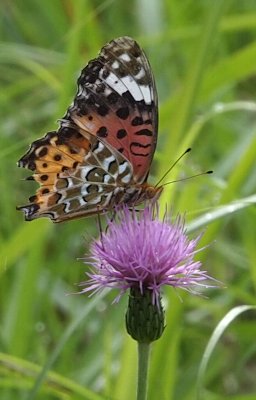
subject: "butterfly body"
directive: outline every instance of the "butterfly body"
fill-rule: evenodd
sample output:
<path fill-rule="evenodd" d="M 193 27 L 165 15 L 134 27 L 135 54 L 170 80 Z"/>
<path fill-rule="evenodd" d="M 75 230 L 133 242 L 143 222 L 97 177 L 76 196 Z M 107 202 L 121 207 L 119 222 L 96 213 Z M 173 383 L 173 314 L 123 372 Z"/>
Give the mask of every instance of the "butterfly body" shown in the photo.
<path fill-rule="evenodd" d="M 108 43 L 101 51 L 99 57 L 92 61 L 83 69 L 78 81 L 78 90 L 73 103 L 60 121 L 60 128 L 56 131 L 47 133 L 44 137 L 33 142 L 27 153 L 19 160 L 18 165 L 30 169 L 35 173 L 27 179 L 33 179 L 41 185 L 34 196 L 30 197 L 30 204 L 17 208 L 24 212 L 26 220 L 32 220 L 41 217 L 50 217 L 55 223 L 110 210 L 119 204 L 125 203 L 131 206 L 137 205 L 146 200 L 158 196 L 162 189 L 146 183 L 157 140 L 157 96 L 153 76 L 146 56 L 135 41 L 127 37 L 122 37 Z"/>

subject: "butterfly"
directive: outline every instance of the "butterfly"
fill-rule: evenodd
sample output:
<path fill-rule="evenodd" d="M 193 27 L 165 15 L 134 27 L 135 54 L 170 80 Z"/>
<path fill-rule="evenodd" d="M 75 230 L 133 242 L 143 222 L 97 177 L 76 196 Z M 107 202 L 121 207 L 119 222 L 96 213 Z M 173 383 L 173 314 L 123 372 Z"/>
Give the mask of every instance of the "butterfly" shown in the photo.
<path fill-rule="evenodd" d="M 116 206 L 124 203 L 131 207 L 158 196 L 163 188 L 147 184 L 147 178 L 157 142 L 158 116 L 157 92 L 153 75 L 149 62 L 144 52 L 132 38 L 124 36 L 111 41 L 102 48 L 97 58 L 90 61 L 82 71 L 77 83 L 78 88 L 74 100 L 61 120 L 57 131 L 48 132 L 44 137 L 33 142 L 27 152 L 18 162 L 18 166 L 32 170 L 33 175 L 25 179 L 37 181 L 40 185 L 35 195 L 31 196 L 28 204 L 16 208 L 23 211 L 27 222 L 45 216 L 56 222 L 60 222 L 111 210 Z"/>

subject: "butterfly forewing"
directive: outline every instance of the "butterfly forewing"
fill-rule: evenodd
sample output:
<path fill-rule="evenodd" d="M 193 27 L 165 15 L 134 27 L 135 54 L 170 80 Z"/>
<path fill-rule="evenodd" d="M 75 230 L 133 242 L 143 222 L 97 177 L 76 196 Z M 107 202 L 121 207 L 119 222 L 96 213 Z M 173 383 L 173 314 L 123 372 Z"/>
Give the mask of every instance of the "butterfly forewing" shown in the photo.
<path fill-rule="evenodd" d="M 33 142 L 29 150 L 18 162 L 19 166 L 31 169 L 35 173 L 29 179 L 34 179 L 41 185 L 36 194 L 30 198 L 30 204 L 18 208 L 23 210 L 28 221 L 42 216 L 46 216 L 57 222 L 84 216 L 111 209 L 117 204 L 124 202 L 131 204 L 143 201 L 144 186 L 155 149 L 157 137 L 157 98 L 154 80 L 147 58 L 136 42 L 129 37 L 122 37 L 112 41 L 103 47 L 98 57 L 90 62 L 83 70 L 78 80 L 78 91 L 64 118 L 60 120 L 60 128 L 55 132 L 49 132 L 43 138 Z"/>
<path fill-rule="evenodd" d="M 110 144 L 124 155 L 132 164 L 136 181 L 143 182 L 147 176 L 154 152 L 157 138 L 157 96 L 154 81 L 149 63 L 144 53 L 135 41 L 128 37 L 124 37 L 112 41 L 102 49 L 98 58 L 89 62 L 82 72 L 78 80 L 78 91 L 73 104 L 69 109 L 66 117 L 70 118 L 83 128 L 96 135 L 104 141 Z"/>

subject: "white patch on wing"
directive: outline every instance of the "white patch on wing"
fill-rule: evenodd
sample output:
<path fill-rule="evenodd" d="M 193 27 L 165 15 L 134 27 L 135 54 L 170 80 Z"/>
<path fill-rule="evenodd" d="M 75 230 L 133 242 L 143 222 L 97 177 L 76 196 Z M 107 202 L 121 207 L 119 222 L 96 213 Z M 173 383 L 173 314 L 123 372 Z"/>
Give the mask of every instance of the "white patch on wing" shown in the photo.
<path fill-rule="evenodd" d="M 105 81 L 107 85 L 108 85 L 115 91 L 119 94 L 121 95 L 127 91 L 127 89 L 125 85 L 122 82 L 115 74 L 111 72 L 106 79 L 102 78 L 102 75 L 101 77 L 103 81 Z"/>
<path fill-rule="evenodd" d="M 104 94 L 106 97 L 113 92 L 110 88 L 106 87 L 105 86 L 104 93 Z"/>
<path fill-rule="evenodd" d="M 126 175 L 123 177 L 122 177 L 121 181 L 124 183 L 129 183 L 131 180 L 131 176 L 132 175 L 128 174 Z"/>
<path fill-rule="evenodd" d="M 104 177 L 103 183 L 104 181 L 104 183 L 108 183 L 114 179 L 108 174 L 105 174 Z"/>
<path fill-rule="evenodd" d="M 131 60 L 131 59 L 128 53 L 124 53 L 120 55 L 119 58 L 124 61 L 126 62 L 130 62 Z"/>
<path fill-rule="evenodd" d="M 101 77 L 105 83 L 121 96 L 124 93 L 128 90 L 134 99 L 135 101 L 139 101 L 144 100 L 146 104 L 151 104 L 152 101 L 150 87 L 147 85 L 139 85 L 136 81 L 133 76 L 129 75 L 121 78 L 121 79 L 112 72 L 105 79 Z M 140 70 L 137 75 L 136 80 L 142 78 L 145 74 L 144 68 Z"/>
<path fill-rule="evenodd" d="M 81 195 L 84 196 L 88 195 L 89 194 L 87 190 L 88 186 L 90 186 L 90 183 L 82 185 L 81 190 Z"/>
<path fill-rule="evenodd" d="M 152 98 L 150 88 L 148 85 L 141 85 L 140 88 L 143 94 L 143 97 L 146 104 L 151 104 L 152 102 Z"/>
<path fill-rule="evenodd" d="M 67 188 L 72 188 L 74 184 L 73 179 L 71 178 L 66 178 L 65 176 L 65 178 L 68 183 Z"/>
<path fill-rule="evenodd" d="M 137 74 L 133 76 L 137 79 L 136 80 L 142 79 L 145 75 L 145 71 L 142 67 Z"/>
<path fill-rule="evenodd" d="M 76 97 L 79 96 L 81 96 L 83 94 L 84 90 L 83 86 L 81 85 L 78 86 L 78 91 Z M 70 108 L 72 106 L 71 104 Z"/>
<path fill-rule="evenodd" d="M 118 69 L 120 67 L 120 63 L 116 60 L 112 63 L 112 67 L 115 69 Z"/>
<path fill-rule="evenodd" d="M 103 149 L 104 151 L 104 145 L 99 141 L 98 140 L 97 147 L 95 147 L 94 152 L 96 155 L 100 153 L 100 151 L 101 153 Z"/>
<path fill-rule="evenodd" d="M 90 206 L 92 204 L 96 204 L 100 203 L 101 199 L 101 196 L 95 196 L 95 198 L 91 199 L 90 200 Z"/>
<path fill-rule="evenodd" d="M 82 166 L 84 167 L 80 169 L 80 174 L 81 180 L 87 182 L 87 176 L 89 172 L 95 168 L 94 166 Z M 97 174 L 99 176 L 96 172 L 95 175 L 97 178 Z"/>
<path fill-rule="evenodd" d="M 119 164 L 119 169 L 118 167 L 119 170 L 119 174 L 121 175 L 124 171 L 125 173 L 126 168 L 128 167 L 128 163 L 126 162 L 121 163 L 123 164 Z"/>
<path fill-rule="evenodd" d="M 64 208 L 64 212 L 67 213 L 70 211 L 70 207 L 71 203 L 68 201 L 67 203 L 63 203 L 65 204 Z"/>
<path fill-rule="evenodd" d="M 79 197 L 78 199 L 81 206 L 83 206 L 87 204 L 87 200 L 86 202 L 82 197 Z"/>
<path fill-rule="evenodd" d="M 128 90 L 133 97 L 135 101 L 139 101 L 143 100 L 143 95 L 139 85 L 137 83 L 133 78 L 133 77 L 129 75 L 122 78 L 122 81 L 126 88 L 126 90 Z"/>
<path fill-rule="evenodd" d="M 112 155 L 106 158 L 104 158 L 104 159 L 101 163 L 102 166 L 105 171 L 108 171 L 109 170 L 109 166 L 111 163 L 116 161 L 115 157 Z"/>
<path fill-rule="evenodd" d="M 128 163 L 127 162 L 123 162 L 123 163 L 119 165 L 118 171 L 118 175 L 120 175 L 120 176 L 126 172 L 126 173 L 121 179 L 122 182 L 125 183 L 129 183 L 131 181 L 132 177 L 132 172 L 130 167 Z"/>

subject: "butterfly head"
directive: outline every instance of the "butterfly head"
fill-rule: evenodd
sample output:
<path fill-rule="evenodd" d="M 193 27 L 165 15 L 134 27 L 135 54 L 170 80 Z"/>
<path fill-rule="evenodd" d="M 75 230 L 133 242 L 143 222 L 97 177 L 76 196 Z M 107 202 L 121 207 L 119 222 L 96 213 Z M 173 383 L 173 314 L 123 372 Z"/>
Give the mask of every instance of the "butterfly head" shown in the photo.
<path fill-rule="evenodd" d="M 158 187 L 147 184 L 144 184 L 144 197 L 146 197 L 142 200 L 158 200 L 162 192 L 163 188 L 163 186 L 158 186 Z"/>

